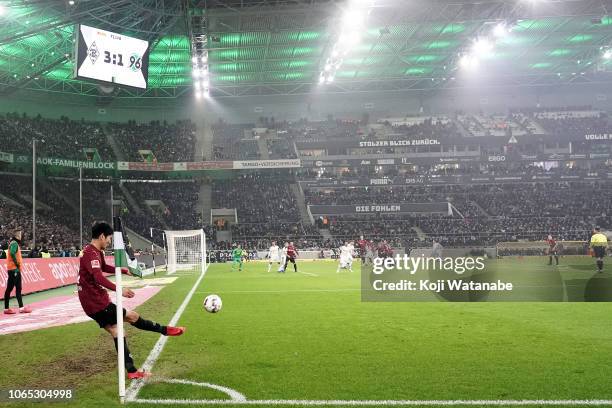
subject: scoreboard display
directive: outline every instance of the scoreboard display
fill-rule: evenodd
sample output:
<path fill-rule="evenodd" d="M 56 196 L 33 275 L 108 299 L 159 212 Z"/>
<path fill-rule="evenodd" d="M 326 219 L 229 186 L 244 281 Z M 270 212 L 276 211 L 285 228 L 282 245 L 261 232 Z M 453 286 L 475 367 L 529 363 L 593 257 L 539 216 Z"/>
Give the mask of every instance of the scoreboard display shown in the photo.
<path fill-rule="evenodd" d="M 149 47 L 148 41 L 138 39 L 84 25 L 77 25 L 77 31 L 75 77 L 81 79 L 90 79 L 144 89 L 147 88 L 148 75 Z"/>

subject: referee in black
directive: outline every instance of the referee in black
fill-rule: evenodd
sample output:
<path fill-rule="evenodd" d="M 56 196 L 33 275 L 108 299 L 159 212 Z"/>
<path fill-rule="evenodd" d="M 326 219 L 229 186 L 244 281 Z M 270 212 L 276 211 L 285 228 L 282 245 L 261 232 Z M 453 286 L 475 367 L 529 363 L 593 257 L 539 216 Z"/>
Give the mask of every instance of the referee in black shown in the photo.
<path fill-rule="evenodd" d="M 607 236 L 601 232 L 600 227 L 595 227 L 594 232 L 591 238 L 590 242 L 590 246 L 593 250 L 596 260 L 597 268 L 598 273 L 602 273 L 604 264 L 603 260 L 605 256 L 608 245 Z"/>

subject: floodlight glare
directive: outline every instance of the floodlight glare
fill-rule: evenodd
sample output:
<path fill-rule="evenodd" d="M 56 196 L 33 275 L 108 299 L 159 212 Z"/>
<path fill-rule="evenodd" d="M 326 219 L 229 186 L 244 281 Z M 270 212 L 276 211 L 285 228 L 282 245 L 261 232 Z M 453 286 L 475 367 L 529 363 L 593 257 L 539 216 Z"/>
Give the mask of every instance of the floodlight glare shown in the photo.
<path fill-rule="evenodd" d="M 504 37 L 508 34 L 508 30 L 507 26 L 504 23 L 500 23 L 496 25 L 493 31 L 493 34 L 494 36 L 499 38 Z"/>
<path fill-rule="evenodd" d="M 459 63 L 462 68 L 469 69 L 474 69 L 478 67 L 479 63 L 478 59 L 476 57 L 468 55 L 463 55 L 465 56 L 462 56 L 459 62 Z"/>
<path fill-rule="evenodd" d="M 485 38 L 481 38 L 474 42 L 472 49 L 473 51 L 476 56 L 483 56 L 487 54 L 492 50 L 493 46 L 491 42 L 487 39 Z"/>

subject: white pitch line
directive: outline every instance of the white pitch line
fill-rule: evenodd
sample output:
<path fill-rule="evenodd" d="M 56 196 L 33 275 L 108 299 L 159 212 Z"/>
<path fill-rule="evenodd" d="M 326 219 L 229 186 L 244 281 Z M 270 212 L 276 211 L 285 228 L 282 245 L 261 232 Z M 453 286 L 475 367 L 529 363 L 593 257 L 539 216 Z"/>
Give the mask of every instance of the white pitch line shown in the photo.
<path fill-rule="evenodd" d="M 319 276 L 318 274 L 306 272 L 298 271 L 297 273 L 303 274 L 305 275 L 317 277 Z"/>
<path fill-rule="evenodd" d="M 230 388 L 214 384 L 208 383 L 202 383 L 193 381 L 177 379 L 161 379 L 161 382 L 169 383 L 178 384 L 192 385 L 202 387 L 214 389 L 222 392 L 226 394 L 230 397 L 232 401 L 239 402 L 243 402 L 247 400 L 245 396 L 237 391 Z"/>
<path fill-rule="evenodd" d="M 135 399 L 130 402 L 147 404 L 188 405 L 262 405 L 266 406 L 273 405 L 325 406 L 377 406 L 381 405 L 398 406 L 508 406 L 566 406 L 570 405 L 587 406 L 612 406 L 612 400 L 246 400 L 242 401 L 213 399 L 207 400 L 171 399 Z"/>
<path fill-rule="evenodd" d="M 168 339 L 168 336 L 161 335 L 141 368 L 144 370 L 150 372 L 152 368 L 162 351 Z M 189 303 L 206 272 L 207 266 L 201 273 L 199 277 L 170 321 L 167 325 L 175 326 L 179 319 Z M 145 380 L 136 380 L 131 382 L 130 386 L 126 391 L 126 401 L 135 400 L 140 390 L 145 384 Z"/>
<path fill-rule="evenodd" d="M 357 288 L 348 288 L 344 289 L 298 289 L 276 290 L 264 290 L 224 291 L 217 291 L 216 294 L 246 294 L 269 293 L 280 293 L 278 294 L 287 293 L 331 293 L 361 291 L 361 289 Z M 211 293 L 208 291 L 199 291 L 195 294 L 206 294 Z"/>

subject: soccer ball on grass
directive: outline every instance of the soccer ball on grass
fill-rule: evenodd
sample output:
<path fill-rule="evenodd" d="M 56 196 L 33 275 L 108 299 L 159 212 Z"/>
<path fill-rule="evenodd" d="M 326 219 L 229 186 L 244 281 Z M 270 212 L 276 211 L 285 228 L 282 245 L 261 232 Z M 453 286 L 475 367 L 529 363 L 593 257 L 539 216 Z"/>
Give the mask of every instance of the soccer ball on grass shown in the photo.
<path fill-rule="evenodd" d="M 222 302 L 221 298 L 217 295 L 216 294 L 212 294 L 210 295 L 209 295 L 204 299 L 203 306 L 206 311 L 210 313 L 216 313 L 220 311 L 222 307 Z"/>

